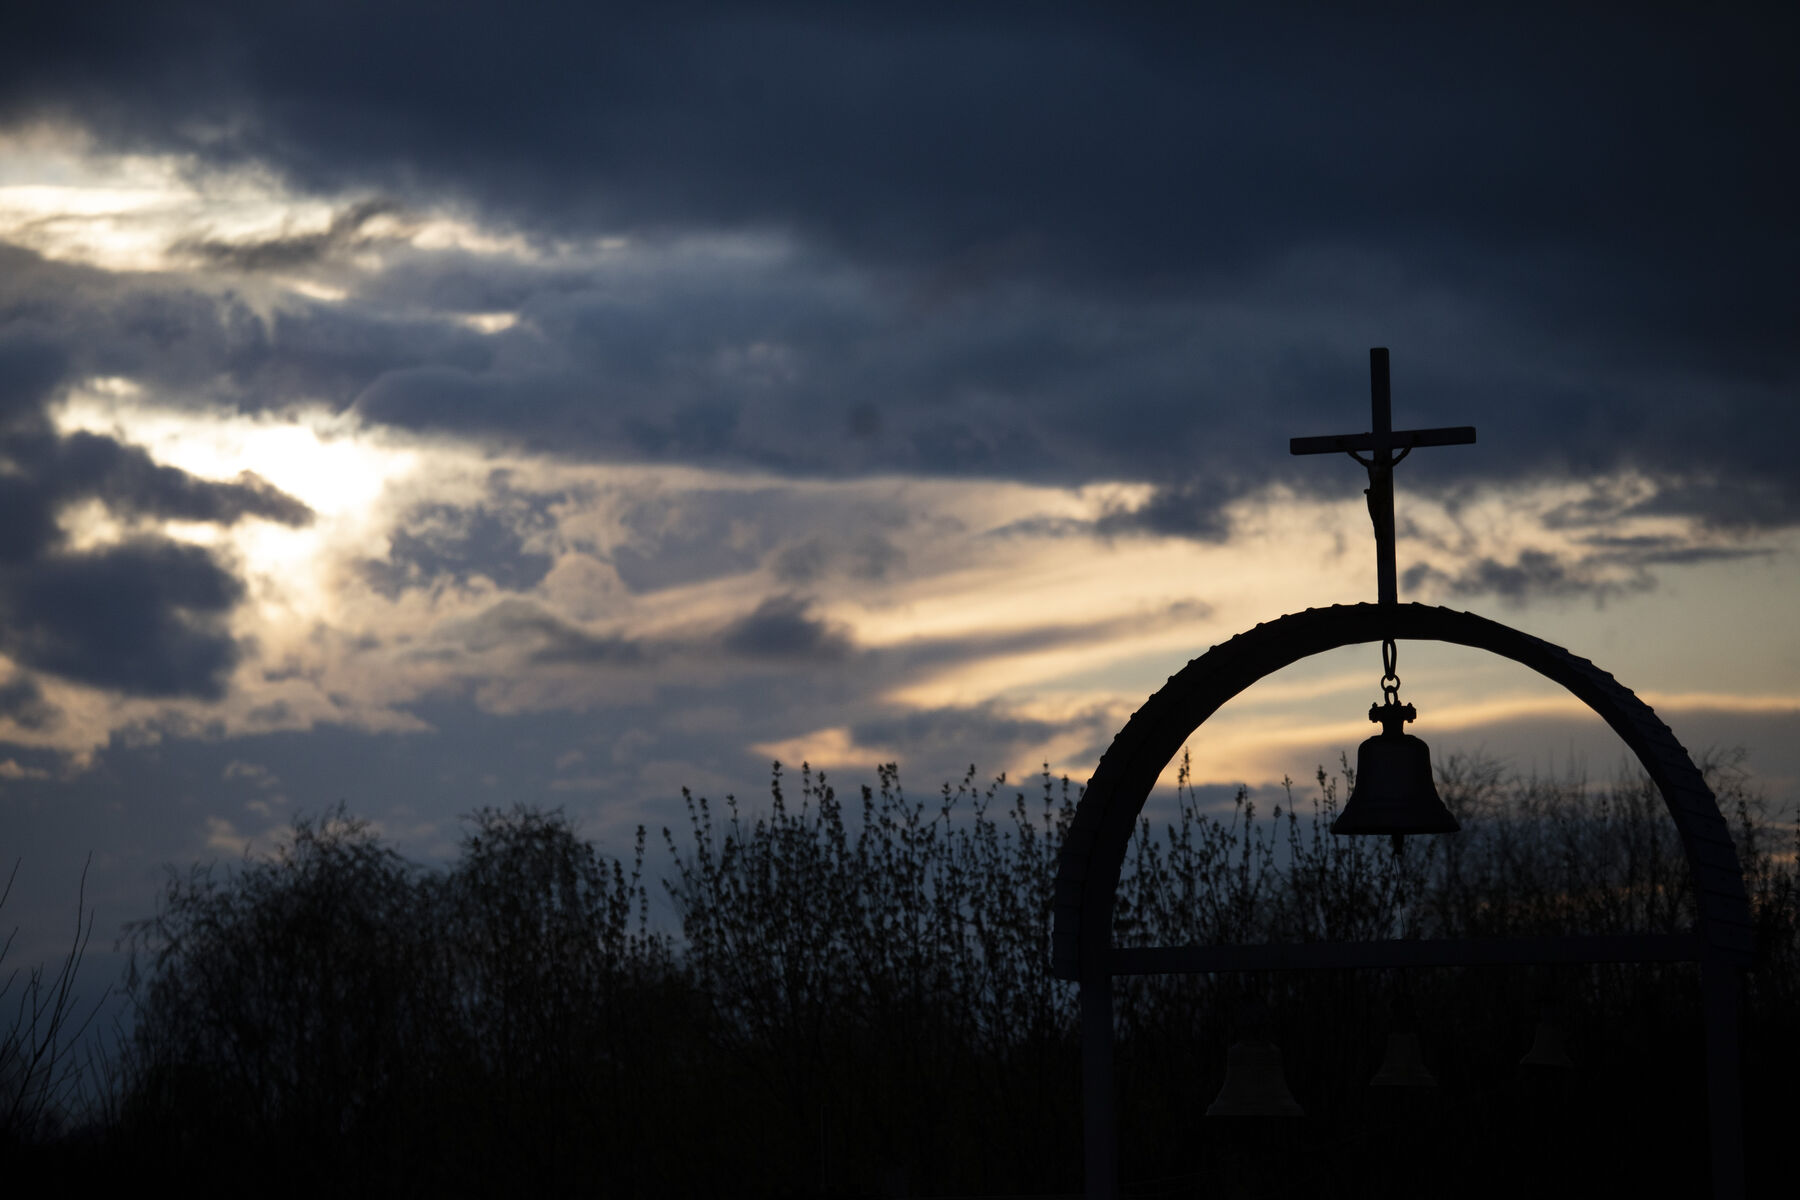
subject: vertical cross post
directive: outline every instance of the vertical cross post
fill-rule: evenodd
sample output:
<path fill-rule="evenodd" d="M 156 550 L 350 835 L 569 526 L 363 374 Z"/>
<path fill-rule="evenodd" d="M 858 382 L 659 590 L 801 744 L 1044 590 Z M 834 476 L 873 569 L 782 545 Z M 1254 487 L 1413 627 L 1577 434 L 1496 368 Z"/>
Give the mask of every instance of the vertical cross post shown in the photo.
<path fill-rule="evenodd" d="M 1393 463 L 1389 351 L 1385 348 L 1370 348 L 1372 435 L 1375 445 L 1368 468 L 1370 485 L 1365 491 L 1368 507 L 1375 529 L 1377 552 L 1378 602 L 1384 605 L 1397 604 L 1396 538 L 1392 476 Z"/>
<path fill-rule="evenodd" d="M 1477 435 L 1473 426 L 1397 431 L 1392 429 L 1389 353 L 1385 347 L 1370 348 L 1372 430 L 1368 433 L 1290 439 L 1290 452 L 1295 455 L 1346 452 L 1368 470 L 1369 482 L 1365 495 L 1376 538 L 1378 598 L 1381 605 L 1397 605 L 1396 538 L 1392 470 L 1414 447 L 1474 443 Z M 1370 452 L 1370 458 L 1361 457 L 1359 450 Z"/>

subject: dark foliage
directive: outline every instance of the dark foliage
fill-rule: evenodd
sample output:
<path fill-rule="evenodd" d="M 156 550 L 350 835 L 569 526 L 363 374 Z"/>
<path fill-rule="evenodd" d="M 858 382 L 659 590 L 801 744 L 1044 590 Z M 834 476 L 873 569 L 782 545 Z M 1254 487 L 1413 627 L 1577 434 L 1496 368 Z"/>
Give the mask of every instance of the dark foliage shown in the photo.
<path fill-rule="evenodd" d="M 159 914 L 128 929 L 137 1020 L 80 1155 L 83 1171 L 293 1194 L 941 1195 L 1070 1193 L 1080 1188 L 1079 1056 L 1072 989 L 1047 975 L 1051 876 L 1076 795 L 1046 774 L 1036 799 L 967 777 L 924 801 L 908 799 L 891 765 L 848 811 L 823 776 L 802 768 L 796 796 L 777 766 L 768 809 L 754 815 L 689 796 L 687 838 L 666 830 L 681 937 L 649 929 L 642 830 L 631 865 L 601 856 L 558 812 L 484 810 L 470 816 L 458 860 L 438 872 L 411 866 L 344 810 L 297 824 L 278 855 L 171 877 Z M 1690 965 L 1615 965 L 1547 973 L 1505 969 L 1277 974 L 1267 978 L 1148 977 L 1119 982 L 1117 1025 L 1123 1162 L 1132 1195 L 1222 1194 L 1253 1183 L 1267 1194 L 1404 1197 L 1455 1184 L 1459 1195 L 1591 1189 L 1700 1194 L 1706 1157 L 1697 971 Z M 1324 774 L 1305 816 L 1289 800 L 1261 820 L 1245 795 L 1226 813 L 1201 811 L 1184 773 L 1166 829 L 1146 823 L 1127 862 L 1115 922 L 1122 945 L 1685 930 L 1695 918 L 1684 858 L 1652 786 L 1629 776 L 1605 785 L 1507 778 L 1491 763 L 1450 762 L 1439 787 L 1465 828 L 1456 838 L 1418 839 L 1396 856 L 1381 839 L 1334 838 L 1326 831 L 1348 779 Z M 1794 859 L 1734 760 L 1704 764 L 1733 822 L 1764 950 L 1746 993 L 1746 1083 L 1752 1175 L 1775 1195 L 1775 1151 L 1791 1121 L 1800 943 Z M 1250 997 L 1269 1003 L 1292 1089 L 1310 1115 L 1297 1122 L 1211 1122 L 1199 1116 L 1220 1085 L 1233 1014 Z M 1394 999 L 1411 998 L 1439 1088 L 1430 1094 L 1369 1088 Z M 1518 1068 L 1543 993 L 1561 995 L 1575 1071 L 1546 1080 Z M 47 1162 L 72 1144 L 37 1138 Z"/>

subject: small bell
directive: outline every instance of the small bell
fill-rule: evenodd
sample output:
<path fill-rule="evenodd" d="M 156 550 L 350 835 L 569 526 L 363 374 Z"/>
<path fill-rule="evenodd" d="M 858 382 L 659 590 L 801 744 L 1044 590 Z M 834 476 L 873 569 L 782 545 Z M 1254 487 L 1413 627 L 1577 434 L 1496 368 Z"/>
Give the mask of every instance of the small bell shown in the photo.
<path fill-rule="evenodd" d="M 1239 1040 L 1228 1049 L 1225 1081 L 1218 1095 L 1206 1111 L 1206 1117 L 1229 1116 L 1304 1116 L 1303 1111 L 1286 1086 L 1279 1048 L 1268 1042 L 1251 1042 Z"/>
<path fill-rule="evenodd" d="M 1269 1041 L 1269 1022 L 1267 1008 L 1258 1001 L 1250 1001 L 1240 1015 L 1239 1037 L 1228 1049 L 1225 1080 L 1218 1095 L 1206 1111 L 1205 1116 L 1304 1116 L 1303 1111 L 1288 1089 L 1282 1068 L 1280 1050 Z"/>
<path fill-rule="evenodd" d="M 1331 826 L 1331 832 L 1340 835 L 1385 834 L 1396 835 L 1457 832 L 1461 827 L 1443 803 L 1435 788 L 1428 749 L 1424 741 L 1401 730 L 1404 722 L 1416 719 L 1416 709 L 1410 703 L 1402 705 L 1391 692 L 1383 705 L 1371 705 L 1370 719 L 1381 723 L 1384 731 L 1360 744 L 1355 784 L 1342 812 Z"/>
<path fill-rule="evenodd" d="M 1393 1004 L 1393 1027 L 1388 1036 L 1386 1054 L 1376 1074 L 1369 1081 L 1370 1086 L 1437 1087 L 1435 1076 L 1424 1066 L 1414 1013 L 1410 1000 L 1401 996 Z"/>
<path fill-rule="evenodd" d="M 1558 1069 L 1569 1069 L 1573 1066 L 1564 1049 L 1564 1039 L 1557 1006 L 1552 1002 L 1544 1002 L 1541 1007 L 1533 1045 L 1520 1062 L 1521 1066 Z"/>

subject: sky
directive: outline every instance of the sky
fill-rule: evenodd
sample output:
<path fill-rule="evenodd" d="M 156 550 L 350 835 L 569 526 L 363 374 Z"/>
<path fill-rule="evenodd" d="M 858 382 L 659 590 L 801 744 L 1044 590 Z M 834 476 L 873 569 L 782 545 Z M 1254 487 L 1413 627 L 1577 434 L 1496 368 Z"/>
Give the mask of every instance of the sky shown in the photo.
<path fill-rule="evenodd" d="M 561 807 L 608 853 L 628 854 L 636 825 L 684 827 L 681 791 L 762 802 L 772 761 L 821 767 L 850 791 L 892 760 L 918 796 L 963 773 L 1087 777 L 1129 714 L 1189 659 L 1261 620 L 1376 595 L 1363 471 L 1344 457 L 1291 458 L 1287 439 L 1368 428 L 1368 348 L 1390 347 L 1396 426 L 1475 425 L 1478 444 L 1420 450 L 1397 471 L 1401 597 L 1487 615 L 1588 656 L 1648 700 L 1693 753 L 1735 748 L 1777 806 L 1800 797 L 1800 527 L 1794 14 L 1772 5 L 1618 15 L 1619 6 L 1530 6 L 798 4 L 105 4 L 9 12 L 0 75 L 0 864 L 21 863 L 3 919 L 23 963 L 66 946 L 84 861 L 101 962 L 122 922 L 151 913 L 168 866 L 267 852 L 292 819 L 343 802 L 421 863 L 453 856 L 465 814 L 485 805 Z M 1494 755 L 1518 770 L 1609 777 L 1626 751 L 1594 716 L 1520 666 L 1441 646 L 1402 644 L 1398 670 L 1435 756 Z M 1204 796 L 1275 796 L 1368 737 L 1381 658 L 1373 645 L 1325 654 L 1261 681 L 1189 743 Z"/>

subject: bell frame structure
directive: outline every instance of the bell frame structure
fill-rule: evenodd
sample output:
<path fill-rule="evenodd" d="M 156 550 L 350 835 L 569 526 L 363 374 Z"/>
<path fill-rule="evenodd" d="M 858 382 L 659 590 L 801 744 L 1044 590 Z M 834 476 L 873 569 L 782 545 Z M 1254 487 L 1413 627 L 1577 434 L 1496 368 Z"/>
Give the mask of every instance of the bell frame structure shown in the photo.
<path fill-rule="evenodd" d="M 1398 967 L 1697 960 L 1701 965 L 1712 1191 L 1715 1200 L 1740 1200 L 1744 1190 L 1739 1025 L 1743 970 L 1753 962 L 1755 941 L 1740 864 L 1717 801 L 1686 751 L 1648 705 L 1594 664 L 1555 645 L 1477 615 L 1424 605 L 1388 603 L 1310 609 L 1261 624 L 1193 659 L 1131 717 L 1104 754 L 1084 792 L 1060 852 L 1054 896 L 1052 972 L 1080 987 L 1086 1195 L 1096 1200 L 1118 1196 L 1112 979 L 1120 975 Z M 1112 923 L 1121 866 L 1143 806 L 1159 775 L 1191 733 L 1232 697 L 1282 667 L 1328 650 L 1390 638 L 1461 644 L 1511 659 L 1558 683 L 1589 706 L 1622 738 L 1660 791 L 1682 841 L 1697 894 L 1699 919 L 1691 933 L 1126 948 L 1112 946 Z"/>

